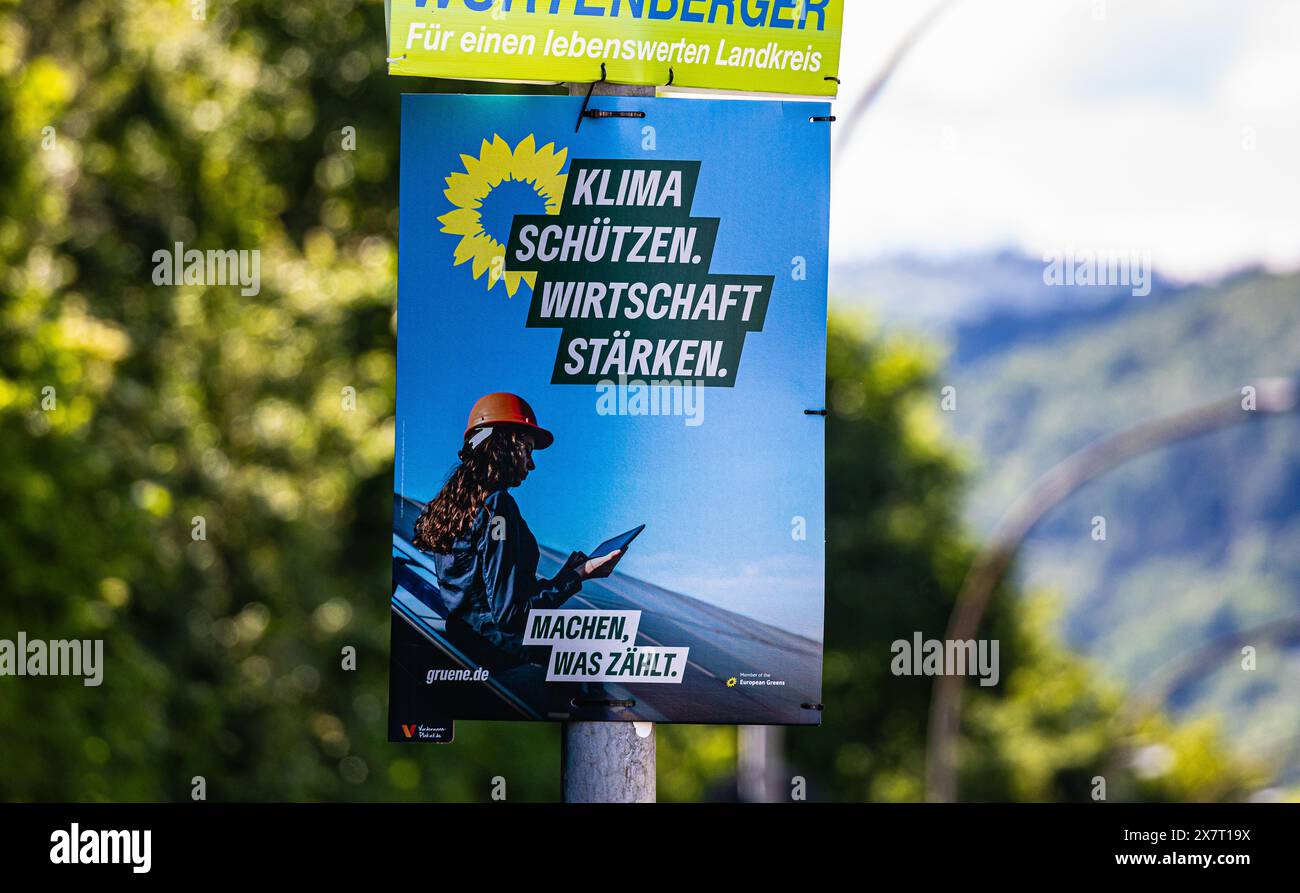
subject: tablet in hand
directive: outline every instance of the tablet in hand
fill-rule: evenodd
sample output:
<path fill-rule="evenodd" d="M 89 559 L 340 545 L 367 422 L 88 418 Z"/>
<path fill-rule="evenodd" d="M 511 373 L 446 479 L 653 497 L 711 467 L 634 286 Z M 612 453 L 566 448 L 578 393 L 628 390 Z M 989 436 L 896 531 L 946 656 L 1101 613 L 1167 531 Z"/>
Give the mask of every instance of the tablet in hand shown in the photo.
<path fill-rule="evenodd" d="M 602 557 L 620 549 L 626 550 L 628 546 L 645 528 L 644 524 L 605 541 L 588 555 L 589 560 Z"/>

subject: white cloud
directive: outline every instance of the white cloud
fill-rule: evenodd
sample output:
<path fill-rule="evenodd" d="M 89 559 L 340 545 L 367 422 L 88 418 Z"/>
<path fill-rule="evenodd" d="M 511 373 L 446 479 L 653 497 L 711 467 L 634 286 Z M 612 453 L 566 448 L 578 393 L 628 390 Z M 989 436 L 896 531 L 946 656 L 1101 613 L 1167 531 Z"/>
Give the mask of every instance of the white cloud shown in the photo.
<path fill-rule="evenodd" d="M 960 0 L 914 50 L 835 163 L 831 252 L 837 261 L 907 251 L 941 255 L 1016 246 L 1033 255 L 1064 246 L 1149 249 L 1164 273 L 1192 279 L 1255 263 L 1290 269 L 1300 263 L 1300 178 L 1295 171 L 1300 142 L 1300 5 L 1284 0 L 1129 0 Z M 924 8 L 924 4 L 848 4 L 839 115 L 847 115 L 854 98 Z M 1092 18 L 1099 2 L 1106 16 Z"/>

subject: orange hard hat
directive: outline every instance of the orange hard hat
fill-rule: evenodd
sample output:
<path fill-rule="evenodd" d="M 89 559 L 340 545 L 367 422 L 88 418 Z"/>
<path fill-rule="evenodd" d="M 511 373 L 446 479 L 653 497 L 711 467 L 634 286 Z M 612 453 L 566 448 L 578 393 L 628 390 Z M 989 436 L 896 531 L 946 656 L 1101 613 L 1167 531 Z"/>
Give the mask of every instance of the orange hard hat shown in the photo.
<path fill-rule="evenodd" d="M 545 449 L 553 443 L 554 438 L 551 433 L 537 424 L 536 416 L 531 407 L 523 398 L 511 393 L 491 393 L 482 397 L 474 404 L 469 417 L 465 434 L 467 438 L 475 429 L 500 424 L 510 424 L 525 428 L 533 434 L 535 440 L 534 449 Z"/>

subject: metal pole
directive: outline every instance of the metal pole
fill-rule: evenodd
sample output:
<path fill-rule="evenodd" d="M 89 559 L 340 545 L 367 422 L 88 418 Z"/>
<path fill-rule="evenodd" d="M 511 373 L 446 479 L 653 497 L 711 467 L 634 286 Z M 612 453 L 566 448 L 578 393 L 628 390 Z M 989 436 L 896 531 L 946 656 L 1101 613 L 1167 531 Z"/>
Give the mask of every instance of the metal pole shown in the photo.
<path fill-rule="evenodd" d="M 656 737 L 653 723 L 607 722 L 567 722 L 563 724 L 561 755 L 561 781 L 563 801 L 567 803 L 653 803 L 656 799 Z M 655 96 L 654 86 L 631 86 L 602 83 L 595 86 L 592 95 Z M 585 96 L 592 85 L 585 83 L 568 83 L 569 95 Z"/>
<path fill-rule="evenodd" d="M 563 801 L 567 803 L 652 803 L 656 801 L 656 737 L 653 723 L 607 722 L 567 722 L 563 724 L 561 781 Z"/>
<path fill-rule="evenodd" d="M 900 67 L 912 48 L 949 8 L 955 4 L 956 0 L 938 0 L 932 8 L 917 22 L 896 47 L 868 86 L 854 102 L 841 129 L 837 131 L 833 154 L 838 158 L 854 134 L 858 125 L 879 96 L 888 82 Z"/>
<path fill-rule="evenodd" d="M 596 83 L 592 95 L 597 96 L 625 96 L 656 97 L 656 87 L 652 86 L 611 84 L 613 83 Z M 592 85 L 586 82 L 568 82 L 567 85 L 570 96 L 585 96 Z"/>
<path fill-rule="evenodd" d="M 761 726 L 745 725 L 738 727 L 737 734 L 738 749 L 737 760 L 737 793 L 741 802 L 760 803 L 780 802 L 787 798 L 782 778 L 784 774 L 783 757 L 783 728 L 779 726 Z"/>

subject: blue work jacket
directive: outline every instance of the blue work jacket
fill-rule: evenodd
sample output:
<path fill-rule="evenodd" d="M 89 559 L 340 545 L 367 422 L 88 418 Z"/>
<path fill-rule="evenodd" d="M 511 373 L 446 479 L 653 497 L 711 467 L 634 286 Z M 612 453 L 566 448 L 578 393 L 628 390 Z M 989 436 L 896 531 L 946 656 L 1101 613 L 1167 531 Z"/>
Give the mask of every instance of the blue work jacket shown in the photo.
<path fill-rule="evenodd" d="M 464 639 L 465 627 L 490 647 L 489 653 L 474 655 L 484 663 L 517 663 L 525 661 L 523 641 L 528 611 L 558 607 L 582 588 L 577 568 L 584 558 L 575 552 L 553 579 L 538 578 L 539 547 L 512 496 L 504 488 L 489 495 L 469 530 L 455 541 L 450 552 L 434 554 L 442 600 L 448 611 L 448 630 Z"/>

